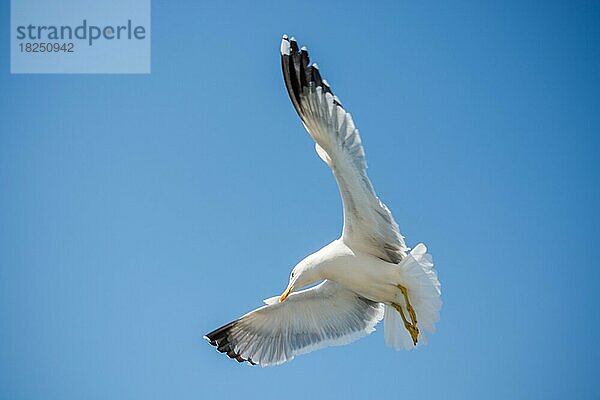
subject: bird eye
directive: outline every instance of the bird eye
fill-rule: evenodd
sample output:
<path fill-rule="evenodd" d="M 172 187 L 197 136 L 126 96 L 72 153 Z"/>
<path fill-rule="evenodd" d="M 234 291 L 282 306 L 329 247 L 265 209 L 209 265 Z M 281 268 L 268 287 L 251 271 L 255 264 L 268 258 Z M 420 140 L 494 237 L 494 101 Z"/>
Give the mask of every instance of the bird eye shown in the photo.
<path fill-rule="evenodd" d="M 294 272 L 292 272 L 291 275 L 292 279 L 294 276 Z"/>

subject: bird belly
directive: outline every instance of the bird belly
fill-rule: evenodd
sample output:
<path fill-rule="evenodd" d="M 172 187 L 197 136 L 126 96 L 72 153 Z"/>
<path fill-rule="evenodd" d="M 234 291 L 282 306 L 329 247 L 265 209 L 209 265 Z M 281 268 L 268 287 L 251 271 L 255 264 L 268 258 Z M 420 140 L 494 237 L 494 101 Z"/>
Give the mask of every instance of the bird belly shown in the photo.
<path fill-rule="evenodd" d="M 378 302 L 389 303 L 394 302 L 397 297 L 398 288 L 396 285 L 399 280 L 400 270 L 398 265 L 386 262 L 376 257 L 368 255 L 353 255 L 355 254 L 336 258 L 330 265 L 325 268 L 325 278 L 336 282 L 370 300 Z"/>

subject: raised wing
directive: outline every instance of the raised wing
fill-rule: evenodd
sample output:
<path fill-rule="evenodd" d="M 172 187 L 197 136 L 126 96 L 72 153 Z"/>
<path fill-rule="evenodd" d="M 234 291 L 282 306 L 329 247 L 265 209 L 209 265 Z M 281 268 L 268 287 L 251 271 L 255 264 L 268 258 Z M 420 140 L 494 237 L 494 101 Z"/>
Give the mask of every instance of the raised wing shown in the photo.
<path fill-rule="evenodd" d="M 331 281 L 325 281 L 319 285 L 302 291 L 291 293 L 284 302 L 271 302 L 206 335 L 205 338 L 220 351 L 240 362 L 246 361 L 263 366 L 276 365 L 291 360 L 297 355 L 313 351 L 328 346 L 335 346 L 349 343 L 374 331 L 374 326 L 383 318 L 383 308 L 381 304 L 369 300 Z"/>
<path fill-rule="evenodd" d="M 351 116 L 343 107 L 340 101 L 332 92 L 327 82 L 322 79 L 317 64 L 310 65 L 309 55 L 305 47 L 299 49 L 296 41 L 284 35 L 281 46 L 282 67 L 285 83 L 292 102 L 306 129 L 316 143 L 317 153 L 331 168 L 337 181 L 343 202 L 344 212 L 344 224 L 342 238 L 347 245 L 390 262 L 397 263 L 405 256 L 407 248 L 389 209 L 378 198 L 367 175 L 365 155 L 358 130 L 355 126 Z"/>

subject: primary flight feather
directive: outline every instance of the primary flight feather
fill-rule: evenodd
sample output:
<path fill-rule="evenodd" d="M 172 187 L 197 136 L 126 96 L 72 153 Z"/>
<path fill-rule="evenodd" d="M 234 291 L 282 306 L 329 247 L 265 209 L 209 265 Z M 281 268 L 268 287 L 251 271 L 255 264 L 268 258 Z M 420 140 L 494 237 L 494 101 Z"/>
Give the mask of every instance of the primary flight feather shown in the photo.
<path fill-rule="evenodd" d="M 372 332 L 383 317 L 385 342 L 396 349 L 411 349 L 424 341 L 423 329 L 433 333 L 441 306 L 441 287 L 430 256 L 424 244 L 419 244 L 410 252 L 389 209 L 377 196 L 367 175 L 365 155 L 358 130 L 351 117 L 321 75 L 317 64 L 311 64 L 306 48 L 300 49 L 295 39 L 284 36 L 281 43 L 281 60 L 285 84 L 291 100 L 304 126 L 314 140 L 317 154 L 331 169 L 337 182 L 343 202 L 344 224 L 341 237 L 301 261 L 293 268 L 287 288 L 282 295 L 265 300 L 265 305 L 206 335 L 206 339 L 220 351 L 237 360 L 265 366 L 278 364 L 291 360 L 297 355 L 328 346 L 347 344 Z M 302 290 L 307 286 L 320 281 L 318 285 Z"/>

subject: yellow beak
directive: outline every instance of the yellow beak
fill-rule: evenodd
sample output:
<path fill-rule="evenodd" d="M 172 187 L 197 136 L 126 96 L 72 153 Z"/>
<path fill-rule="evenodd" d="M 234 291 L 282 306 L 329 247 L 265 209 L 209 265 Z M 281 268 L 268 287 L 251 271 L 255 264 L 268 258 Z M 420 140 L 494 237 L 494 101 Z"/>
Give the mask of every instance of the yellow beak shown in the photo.
<path fill-rule="evenodd" d="M 279 299 L 280 302 L 282 302 L 287 298 L 290 293 L 292 289 L 292 287 L 293 286 L 289 285 L 288 286 L 284 292 L 282 294 Z"/>

